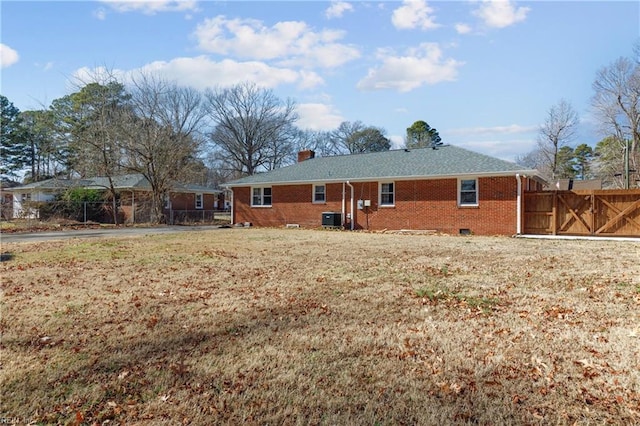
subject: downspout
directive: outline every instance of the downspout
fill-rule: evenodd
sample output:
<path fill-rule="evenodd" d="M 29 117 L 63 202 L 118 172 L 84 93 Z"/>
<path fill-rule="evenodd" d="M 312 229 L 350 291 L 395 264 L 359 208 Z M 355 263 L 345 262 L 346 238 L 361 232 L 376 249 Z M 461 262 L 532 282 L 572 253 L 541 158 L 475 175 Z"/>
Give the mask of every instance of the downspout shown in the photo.
<path fill-rule="evenodd" d="M 233 225 L 235 224 L 234 209 L 234 204 L 235 206 L 234 199 L 234 193 L 233 189 L 231 189 L 230 194 L 230 200 L 231 212 L 231 217 L 230 224 Z M 250 201 L 251 203 L 251 198 Z"/>
<path fill-rule="evenodd" d="M 346 181 L 346 186 L 347 184 L 350 188 L 350 210 L 351 214 L 350 225 L 350 230 L 354 231 L 354 189 L 353 185 L 351 185 L 349 181 Z"/>
<path fill-rule="evenodd" d="M 522 204 L 521 206 L 522 200 L 522 183 L 519 174 L 516 174 L 517 188 L 517 211 L 516 234 L 521 236 L 522 230 Z"/>
<path fill-rule="evenodd" d="M 136 208 L 135 203 L 135 191 L 133 190 L 131 190 L 132 194 L 132 203 L 131 218 L 132 224 L 135 224 L 135 212 Z"/>
<path fill-rule="evenodd" d="M 341 213 L 343 222 L 343 226 L 346 220 L 346 202 L 345 198 L 346 194 L 346 185 L 343 181 L 342 196 L 342 204 Z"/>

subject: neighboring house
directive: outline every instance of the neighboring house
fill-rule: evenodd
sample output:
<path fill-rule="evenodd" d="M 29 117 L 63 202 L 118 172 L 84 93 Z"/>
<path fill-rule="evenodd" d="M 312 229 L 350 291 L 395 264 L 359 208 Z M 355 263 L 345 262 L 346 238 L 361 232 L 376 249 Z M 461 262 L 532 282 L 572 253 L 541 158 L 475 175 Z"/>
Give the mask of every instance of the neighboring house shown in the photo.
<path fill-rule="evenodd" d="M 51 179 L 9 189 L 13 195 L 13 218 L 32 218 L 39 217 L 39 203 L 52 203 L 58 194 L 72 188 L 94 189 L 107 191 L 109 187 L 108 177 L 98 177 L 85 179 Z M 150 206 L 149 201 L 151 197 L 151 186 L 145 177 L 139 174 L 130 174 L 113 177 L 114 186 L 119 198 L 119 210 L 124 222 L 143 222 L 148 220 Z M 223 210 L 225 203 L 223 191 L 201 186 L 176 183 L 171 191 L 165 205 L 165 213 L 184 212 L 191 212 L 196 213 L 202 211 Z"/>
<path fill-rule="evenodd" d="M 297 164 L 267 172 L 246 177 L 225 184 L 233 191 L 232 223 L 250 223 L 256 226 L 284 226 L 290 224 L 304 227 L 343 226 L 348 229 L 391 230 L 430 230 L 452 234 L 498 234 L 509 235 L 521 233 L 523 213 L 523 191 L 541 190 L 544 181 L 536 170 L 524 169 L 516 164 L 453 146 L 442 146 L 435 149 L 429 148 L 380 152 L 316 158 L 314 152 L 310 150 L 299 152 Z"/>
<path fill-rule="evenodd" d="M 23 186 L 19 186 L 9 189 L 13 196 L 13 218 L 35 218 L 39 217 L 39 212 L 36 207 L 38 203 L 42 203 L 51 202 L 55 200 L 57 194 L 63 192 L 70 187 L 70 180 L 54 179 L 50 179 L 32 183 Z"/>
<path fill-rule="evenodd" d="M 602 181 L 599 179 L 579 180 L 577 179 L 559 179 L 555 184 L 549 187 L 543 188 L 546 190 L 559 190 L 563 191 L 572 190 L 602 190 Z"/>
<path fill-rule="evenodd" d="M 11 192 L 11 188 L 19 185 L 18 183 L 10 180 L 0 179 L 0 219 L 5 220 L 10 220 L 13 216 L 13 193 Z"/>

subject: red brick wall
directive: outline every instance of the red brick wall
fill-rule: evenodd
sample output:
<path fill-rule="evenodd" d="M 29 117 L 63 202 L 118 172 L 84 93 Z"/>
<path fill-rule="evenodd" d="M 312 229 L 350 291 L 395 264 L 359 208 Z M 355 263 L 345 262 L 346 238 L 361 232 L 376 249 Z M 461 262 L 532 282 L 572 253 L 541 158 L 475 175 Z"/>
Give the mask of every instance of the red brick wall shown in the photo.
<path fill-rule="evenodd" d="M 478 178 L 479 205 L 475 207 L 459 207 L 457 203 L 457 179 L 406 181 L 395 181 L 395 207 L 379 206 L 379 182 L 354 183 L 355 229 L 367 229 L 374 230 L 391 229 L 433 230 L 457 235 L 461 229 L 469 229 L 473 234 L 488 235 L 499 234 L 510 235 L 516 232 L 516 204 L 517 186 L 515 177 Z M 326 202 L 321 204 L 312 203 L 313 184 L 272 186 L 272 207 L 251 207 L 251 189 L 247 187 L 233 189 L 234 223 L 250 222 L 255 226 L 282 226 L 289 223 L 307 227 L 321 227 L 323 212 L 342 212 L 342 184 L 326 184 Z M 371 200 L 371 206 L 361 210 L 357 209 L 357 199 Z M 350 188 L 346 186 L 346 213 L 350 213 Z"/>
<path fill-rule="evenodd" d="M 195 204 L 195 194 L 191 193 L 171 193 L 171 206 L 173 210 L 214 210 L 215 202 L 219 197 L 222 200 L 218 202 L 218 209 L 224 209 L 224 198 L 215 194 L 203 194 L 203 207 L 200 209 L 196 209 Z"/>
<path fill-rule="evenodd" d="M 151 192 L 147 191 L 136 191 L 133 201 L 136 205 L 135 221 L 138 223 L 144 222 L 149 220 L 151 201 Z M 183 193 L 171 193 L 171 205 L 173 210 L 189 210 L 196 211 L 201 209 L 195 209 L 195 194 Z M 132 210 L 132 196 L 130 191 L 122 191 L 120 195 L 120 200 L 121 204 L 120 211 L 123 216 L 123 222 L 131 222 L 134 218 Z M 224 196 L 221 194 L 204 194 L 203 199 L 204 203 L 203 210 L 213 210 L 216 199 L 218 199 L 219 210 L 224 207 Z M 165 214 L 168 214 L 169 209 L 165 209 Z"/>
<path fill-rule="evenodd" d="M 322 212 L 341 212 L 342 204 L 342 184 L 326 184 L 326 203 L 312 203 L 312 197 L 313 185 L 285 185 L 272 187 L 272 207 L 251 207 L 251 187 L 233 188 L 233 201 L 234 223 L 250 222 L 255 226 L 280 226 L 288 224 L 298 224 L 305 227 L 321 227 Z"/>

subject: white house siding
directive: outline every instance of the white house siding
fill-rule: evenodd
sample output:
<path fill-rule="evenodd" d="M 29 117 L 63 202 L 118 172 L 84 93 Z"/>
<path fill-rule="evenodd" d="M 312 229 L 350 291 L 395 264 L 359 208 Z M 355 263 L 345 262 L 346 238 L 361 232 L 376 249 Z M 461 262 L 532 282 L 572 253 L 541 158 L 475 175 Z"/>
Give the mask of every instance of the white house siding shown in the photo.
<path fill-rule="evenodd" d="M 13 195 L 13 218 L 21 218 L 34 219 L 39 217 L 39 210 L 34 208 L 23 207 L 23 197 L 29 195 L 31 198 L 27 202 L 46 202 L 54 200 L 55 196 L 54 194 L 40 191 L 28 192 L 20 192 L 16 191 Z"/>

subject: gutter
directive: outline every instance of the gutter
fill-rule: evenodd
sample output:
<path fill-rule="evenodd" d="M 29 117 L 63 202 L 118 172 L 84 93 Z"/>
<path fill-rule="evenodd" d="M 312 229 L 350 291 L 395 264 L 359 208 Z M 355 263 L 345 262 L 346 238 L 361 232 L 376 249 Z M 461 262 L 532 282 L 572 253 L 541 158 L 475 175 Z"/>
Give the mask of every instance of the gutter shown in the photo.
<path fill-rule="evenodd" d="M 507 177 L 520 174 L 521 176 L 530 175 L 534 171 L 533 177 L 545 182 L 534 170 L 528 170 L 524 169 L 520 170 L 497 172 L 465 173 L 439 175 L 424 175 L 402 176 L 374 176 L 354 178 L 349 178 L 349 182 L 368 182 L 384 180 L 393 181 L 437 180 L 442 179 L 449 179 L 471 177 L 477 178 L 494 177 Z M 344 178 L 335 178 L 331 179 L 323 178 L 304 180 L 268 181 L 261 181 L 221 184 L 222 187 L 230 189 L 235 187 L 239 187 L 285 185 L 297 185 L 319 183 L 344 183 Z"/>

